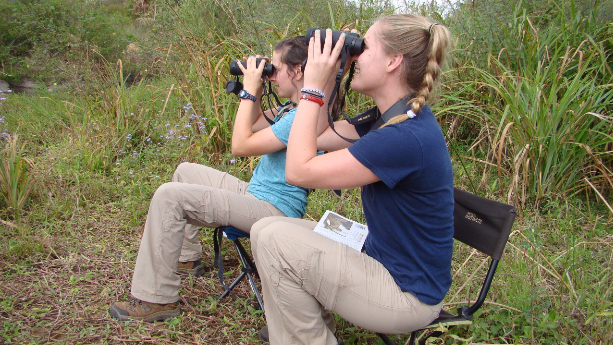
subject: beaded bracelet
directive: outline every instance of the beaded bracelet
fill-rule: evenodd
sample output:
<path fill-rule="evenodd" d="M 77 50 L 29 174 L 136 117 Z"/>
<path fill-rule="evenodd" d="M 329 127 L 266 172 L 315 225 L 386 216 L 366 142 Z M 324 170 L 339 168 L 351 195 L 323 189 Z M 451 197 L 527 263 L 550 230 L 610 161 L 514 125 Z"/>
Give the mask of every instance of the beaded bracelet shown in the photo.
<path fill-rule="evenodd" d="M 320 99 L 324 99 L 323 98 L 321 95 L 311 92 L 306 91 L 302 91 L 302 94 L 306 94 L 316 97 Z"/>
<path fill-rule="evenodd" d="M 307 88 L 303 88 L 302 87 L 301 92 L 306 92 L 318 94 L 321 98 L 325 98 L 325 96 L 324 92 L 318 89 Z"/>
<path fill-rule="evenodd" d="M 322 99 L 315 96 L 313 96 L 309 94 L 302 94 L 301 98 L 299 99 L 304 100 L 305 100 L 317 103 L 320 107 L 324 105 L 324 101 Z"/>

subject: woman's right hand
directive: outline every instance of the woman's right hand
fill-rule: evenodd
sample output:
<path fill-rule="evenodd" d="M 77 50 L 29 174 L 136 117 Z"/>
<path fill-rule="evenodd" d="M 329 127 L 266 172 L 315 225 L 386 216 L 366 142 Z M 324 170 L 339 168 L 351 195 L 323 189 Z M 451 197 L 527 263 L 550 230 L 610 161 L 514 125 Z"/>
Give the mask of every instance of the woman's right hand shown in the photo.
<path fill-rule="evenodd" d="M 268 60 L 266 57 L 266 61 L 262 60 L 256 67 L 257 58 L 261 58 L 260 54 L 255 56 L 249 56 L 246 60 L 246 68 L 238 61 L 237 65 L 242 72 L 244 76 L 243 81 L 243 88 L 250 93 L 254 94 L 257 97 L 259 97 L 262 91 L 262 75 L 264 66 Z"/>
<path fill-rule="evenodd" d="M 345 34 L 343 33 L 333 48 L 332 45 L 332 32 L 329 28 L 326 33 L 325 44 L 321 48 L 320 30 L 315 31 L 314 37 L 310 38 L 308 52 L 308 61 L 305 69 L 304 88 L 312 88 L 320 90 L 324 89 L 330 78 L 339 69 L 339 58 L 345 39 Z"/>

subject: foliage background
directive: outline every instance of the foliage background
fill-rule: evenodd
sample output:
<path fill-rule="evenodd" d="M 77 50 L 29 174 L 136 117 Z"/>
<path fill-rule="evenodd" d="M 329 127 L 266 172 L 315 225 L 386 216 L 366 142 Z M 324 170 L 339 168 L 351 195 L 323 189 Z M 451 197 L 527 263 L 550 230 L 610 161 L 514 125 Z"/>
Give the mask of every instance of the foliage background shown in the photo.
<path fill-rule="evenodd" d="M 269 54 L 278 39 L 305 32 L 308 26 L 367 29 L 375 18 L 393 12 L 420 13 L 448 26 L 454 34 L 454 47 L 436 96 L 430 102 L 448 139 L 458 187 L 519 207 L 520 212 L 487 302 L 470 329 L 453 329 L 428 343 L 604 344 L 613 342 L 612 243 L 613 153 L 612 98 L 613 1 L 535 1 L 471 0 L 451 2 L 323 1 L 150 0 L 146 7 L 143 1 L 94 0 L 0 1 L 0 78 L 16 85 L 25 77 L 33 78 L 40 87 L 30 93 L 0 92 L 0 322 L 0 343 L 257 343 L 257 330 L 264 324 L 263 315 L 244 299 L 215 301 L 221 290 L 212 267 L 202 279 L 188 279 L 181 286 L 185 315 L 166 323 L 129 325 L 115 322 L 106 315 L 109 304 L 128 297 L 133 266 L 149 201 L 157 187 L 170 179 L 175 167 L 183 161 L 199 162 L 249 180 L 258 158 L 235 158 L 228 152 L 236 99 L 224 93 L 228 61 L 253 53 Z M 454 284 L 445 301 L 448 311 L 473 299 L 488 260 L 458 244 L 455 249 L 453 269 Z M 310 195 L 306 218 L 317 219 L 328 209 L 364 222 L 358 190 L 347 190 L 339 200 L 322 189 Z M 375 335 L 338 319 L 339 334 L 348 344 L 379 343 Z M 357 94 L 349 94 L 348 114 L 355 114 L 372 102 Z M 202 229 L 203 261 L 212 262 L 211 229 Z M 238 265 L 228 248 L 226 268 Z"/>

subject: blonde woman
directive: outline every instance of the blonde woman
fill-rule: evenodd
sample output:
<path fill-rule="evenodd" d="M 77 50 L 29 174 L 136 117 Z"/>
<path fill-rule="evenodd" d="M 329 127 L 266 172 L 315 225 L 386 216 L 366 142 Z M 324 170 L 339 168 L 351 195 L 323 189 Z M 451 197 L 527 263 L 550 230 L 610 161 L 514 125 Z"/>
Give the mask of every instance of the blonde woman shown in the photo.
<path fill-rule="evenodd" d="M 321 105 L 306 98 L 301 99 L 289 140 L 286 170 L 288 182 L 304 187 L 330 189 L 361 187 L 363 208 L 369 232 L 363 253 L 313 232 L 314 222 L 273 217 L 258 221 L 251 229 L 252 248 L 262 281 L 267 329 L 260 332 L 260 339 L 275 344 L 337 344 L 332 310 L 356 326 L 383 333 L 405 333 L 425 326 L 437 317 L 451 282 L 450 272 L 453 240 L 453 172 L 443 133 L 426 102 L 440 70 L 450 38 L 448 29 L 421 16 L 394 15 L 380 18 L 364 35 L 365 49 L 355 60 L 356 74 L 351 86 L 353 90 L 371 97 L 378 107 L 369 111 L 376 116 L 373 121 L 354 126 L 344 121 L 335 123 L 335 128 L 341 135 L 358 140 L 352 145 L 328 129 L 317 137 L 317 120 Z M 324 88 L 330 75 L 336 72 L 344 36 L 332 47 L 329 31 L 322 48 L 319 33 L 309 42 L 309 54 L 305 72 L 305 88 L 316 90 Z M 321 156 L 316 155 L 317 148 L 331 152 Z"/>

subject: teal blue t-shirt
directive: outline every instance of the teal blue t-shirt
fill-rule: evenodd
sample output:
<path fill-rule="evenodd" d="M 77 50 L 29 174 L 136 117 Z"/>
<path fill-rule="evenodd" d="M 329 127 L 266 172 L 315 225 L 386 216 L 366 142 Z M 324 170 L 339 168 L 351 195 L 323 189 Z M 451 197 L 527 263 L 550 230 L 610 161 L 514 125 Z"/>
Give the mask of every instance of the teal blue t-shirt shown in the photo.
<path fill-rule="evenodd" d="M 261 200 L 267 201 L 283 212 L 286 216 L 296 218 L 301 218 L 306 211 L 308 189 L 292 185 L 286 182 L 285 174 L 286 156 L 287 150 L 286 148 L 273 153 L 263 155 L 253 174 L 248 187 L 248 192 Z M 281 118 L 276 117 L 271 128 L 276 137 L 287 146 L 290 132 L 293 121 L 296 114 L 297 108 L 294 108 Z"/>

